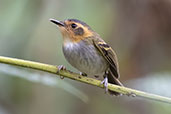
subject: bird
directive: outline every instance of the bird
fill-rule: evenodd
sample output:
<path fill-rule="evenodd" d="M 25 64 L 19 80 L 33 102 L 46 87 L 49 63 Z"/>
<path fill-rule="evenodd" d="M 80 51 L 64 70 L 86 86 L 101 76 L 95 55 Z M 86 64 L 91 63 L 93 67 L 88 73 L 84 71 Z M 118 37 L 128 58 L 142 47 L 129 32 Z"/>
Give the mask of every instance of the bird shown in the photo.
<path fill-rule="evenodd" d="M 54 19 L 50 19 L 51 22 L 57 25 L 63 37 L 63 45 L 62 47 L 63 53 L 67 61 L 74 67 L 78 70 L 80 71 L 83 76 L 89 76 L 93 77 L 98 78 L 101 80 L 101 84 L 104 84 L 105 90 L 105 92 L 107 92 L 112 95 L 118 96 L 122 94 L 119 93 L 114 91 L 108 90 L 108 83 L 117 84 L 115 85 L 123 86 L 123 85 L 119 80 L 120 75 L 119 70 L 118 60 L 116 54 L 112 48 L 101 38 L 99 34 L 94 31 L 89 25 L 82 21 L 75 19 L 67 19 L 63 21 L 61 21 Z M 61 65 L 59 69 L 63 69 L 65 67 Z"/>

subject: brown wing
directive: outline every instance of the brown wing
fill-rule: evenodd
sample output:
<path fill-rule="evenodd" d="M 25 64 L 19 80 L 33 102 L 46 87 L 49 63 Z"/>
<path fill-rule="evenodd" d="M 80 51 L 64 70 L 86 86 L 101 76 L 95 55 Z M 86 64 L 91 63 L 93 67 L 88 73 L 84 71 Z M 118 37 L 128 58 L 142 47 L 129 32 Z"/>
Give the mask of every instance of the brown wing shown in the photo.
<path fill-rule="evenodd" d="M 111 47 L 102 40 L 94 40 L 96 39 L 93 40 L 95 47 L 96 45 L 96 47 L 101 53 L 108 62 L 110 65 L 110 70 L 115 77 L 118 78 L 119 78 L 120 74 L 119 76 L 119 69 L 117 57 L 115 53 Z"/>

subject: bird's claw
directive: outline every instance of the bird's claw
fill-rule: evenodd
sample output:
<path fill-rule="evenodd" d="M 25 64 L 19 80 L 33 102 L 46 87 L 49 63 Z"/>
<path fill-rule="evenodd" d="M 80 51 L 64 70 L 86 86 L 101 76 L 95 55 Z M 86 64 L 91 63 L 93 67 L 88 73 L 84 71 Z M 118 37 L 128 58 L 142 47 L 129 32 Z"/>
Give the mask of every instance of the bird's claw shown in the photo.
<path fill-rule="evenodd" d="M 101 84 L 104 84 L 105 89 L 105 93 L 109 92 L 108 91 L 108 78 L 106 76 L 102 82 L 101 80 Z"/>
<path fill-rule="evenodd" d="M 87 76 L 87 74 L 85 73 L 80 72 L 80 75 L 88 77 Z"/>
<path fill-rule="evenodd" d="M 62 65 L 57 66 L 58 69 L 57 73 L 58 73 L 62 70 L 66 70 L 66 67 Z M 62 76 L 59 77 L 62 79 L 64 79 L 64 77 Z"/>
<path fill-rule="evenodd" d="M 60 66 L 57 66 L 58 70 L 58 72 L 62 70 L 66 70 L 66 67 L 62 65 L 58 65 Z"/>

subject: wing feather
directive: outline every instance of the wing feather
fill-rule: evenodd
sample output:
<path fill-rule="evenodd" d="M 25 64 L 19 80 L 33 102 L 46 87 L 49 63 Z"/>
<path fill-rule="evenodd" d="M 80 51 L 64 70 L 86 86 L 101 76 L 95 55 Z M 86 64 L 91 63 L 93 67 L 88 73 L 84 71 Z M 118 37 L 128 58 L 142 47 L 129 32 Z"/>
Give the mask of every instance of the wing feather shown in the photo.
<path fill-rule="evenodd" d="M 108 62 L 110 65 L 110 69 L 113 74 L 116 78 L 119 78 L 120 74 L 119 76 L 119 69 L 117 57 L 115 53 L 111 47 L 103 41 L 101 40 L 93 40 L 94 44 L 96 47 Z"/>

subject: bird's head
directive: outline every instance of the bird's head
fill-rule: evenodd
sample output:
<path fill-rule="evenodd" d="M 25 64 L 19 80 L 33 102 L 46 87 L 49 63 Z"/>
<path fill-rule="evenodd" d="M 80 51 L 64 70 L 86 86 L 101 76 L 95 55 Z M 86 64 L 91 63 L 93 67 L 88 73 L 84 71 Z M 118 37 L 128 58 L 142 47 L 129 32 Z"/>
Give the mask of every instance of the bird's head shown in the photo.
<path fill-rule="evenodd" d="M 91 37 L 95 35 L 95 32 L 85 23 L 76 19 L 68 19 L 63 21 L 59 21 L 54 19 L 50 19 L 50 21 L 57 25 L 58 25 L 59 28 L 62 34 L 64 39 L 64 43 L 69 41 L 70 42 L 79 42 L 81 40 L 85 39 L 89 37 Z"/>

